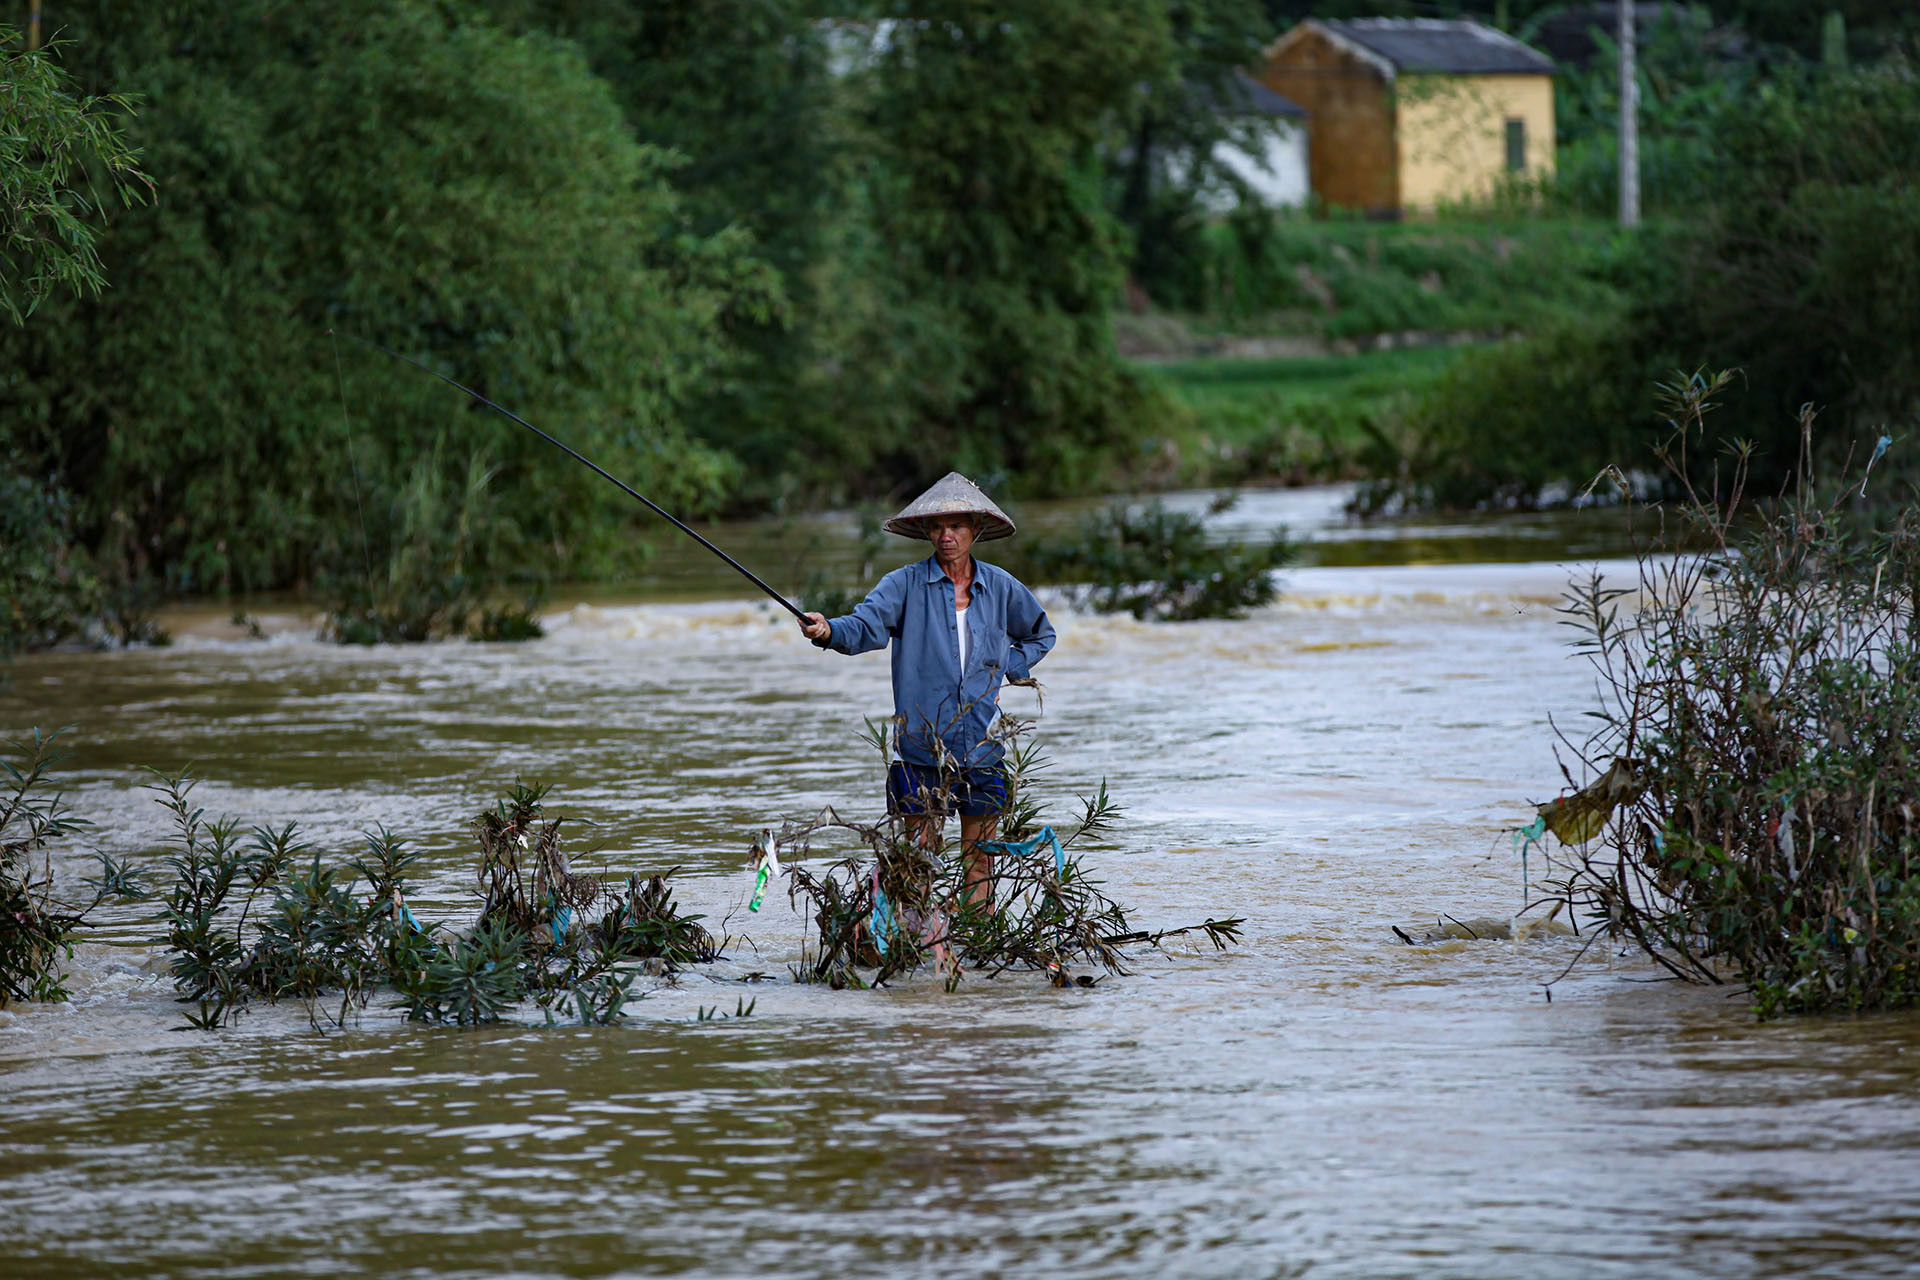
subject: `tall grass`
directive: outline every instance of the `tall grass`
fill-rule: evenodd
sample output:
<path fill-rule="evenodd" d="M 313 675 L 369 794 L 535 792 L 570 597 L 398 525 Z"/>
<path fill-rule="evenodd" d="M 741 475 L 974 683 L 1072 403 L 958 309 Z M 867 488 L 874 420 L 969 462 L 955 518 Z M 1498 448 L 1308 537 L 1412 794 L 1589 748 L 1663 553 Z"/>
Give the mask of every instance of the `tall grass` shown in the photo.
<path fill-rule="evenodd" d="M 505 509 L 495 483 L 499 471 L 482 452 L 470 453 L 463 461 L 447 457 L 443 440 L 414 463 L 393 492 L 363 497 L 354 527 L 346 529 L 323 589 L 330 600 L 326 631 L 337 642 L 353 644 L 415 643 L 464 634 L 483 641 L 535 639 L 543 633 L 533 615 L 546 578 L 526 568 L 533 562 L 512 512 Z M 518 587 L 525 593 L 522 603 L 502 603 L 498 598 Z"/>

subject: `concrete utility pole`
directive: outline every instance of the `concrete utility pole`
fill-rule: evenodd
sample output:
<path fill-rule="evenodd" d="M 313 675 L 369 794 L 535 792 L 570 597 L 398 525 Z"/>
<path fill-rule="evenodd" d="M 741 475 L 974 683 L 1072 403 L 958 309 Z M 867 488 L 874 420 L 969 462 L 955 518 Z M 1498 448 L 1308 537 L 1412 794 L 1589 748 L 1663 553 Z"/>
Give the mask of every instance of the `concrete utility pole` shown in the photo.
<path fill-rule="evenodd" d="M 1640 220 L 1640 186 L 1637 121 L 1636 22 L 1633 0 L 1618 0 L 1619 80 L 1619 221 L 1624 227 L 1638 227 Z"/>

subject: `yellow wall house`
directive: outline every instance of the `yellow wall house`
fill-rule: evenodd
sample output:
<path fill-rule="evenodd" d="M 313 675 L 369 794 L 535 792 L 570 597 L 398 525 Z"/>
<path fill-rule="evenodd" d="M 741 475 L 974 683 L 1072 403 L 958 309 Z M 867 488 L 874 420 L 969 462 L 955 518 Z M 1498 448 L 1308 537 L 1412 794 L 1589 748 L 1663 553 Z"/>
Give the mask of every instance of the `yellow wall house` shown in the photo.
<path fill-rule="evenodd" d="M 1309 165 L 1312 191 L 1327 205 L 1387 215 L 1487 197 L 1504 178 L 1537 177 L 1553 170 L 1555 127 L 1551 59 L 1510 36 L 1472 21 L 1420 19 L 1309 20 L 1290 29 L 1267 49 L 1259 81 L 1303 106 L 1311 116 Z"/>

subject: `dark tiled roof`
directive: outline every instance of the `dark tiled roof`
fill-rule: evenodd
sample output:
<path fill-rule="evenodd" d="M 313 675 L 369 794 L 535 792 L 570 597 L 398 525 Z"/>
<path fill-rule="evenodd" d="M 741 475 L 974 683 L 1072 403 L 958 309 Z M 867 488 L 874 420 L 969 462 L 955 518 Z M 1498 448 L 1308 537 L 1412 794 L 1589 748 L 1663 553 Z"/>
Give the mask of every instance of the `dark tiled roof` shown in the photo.
<path fill-rule="evenodd" d="M 1211 95 L 1216 110 L 1224 113 L 1305 118 L 1309 113 L 1302 106 L 1245 74 L 1236 72 L 1217 94 Z"/>
<path fill-rule="evenodd" d="M 1462 74 L 1552 73 L 1555 65 L 1549 58 L 1502 32 L 1472 21 L 1425 19 L 1358 19 L 1350 20 L 1321 20 L 1319 25 L 1339 37 L 1361 46 L 1405 72 L 1438 72 Z"/>

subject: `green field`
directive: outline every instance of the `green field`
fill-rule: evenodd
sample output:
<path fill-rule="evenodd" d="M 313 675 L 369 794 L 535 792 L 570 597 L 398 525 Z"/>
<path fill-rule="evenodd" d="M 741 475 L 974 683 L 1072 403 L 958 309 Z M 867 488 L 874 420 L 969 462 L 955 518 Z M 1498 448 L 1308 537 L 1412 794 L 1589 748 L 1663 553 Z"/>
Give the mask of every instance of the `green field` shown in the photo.
<path fill-rule="evenodd" d="M 1135 478 L 1161 485 L 1298 483 L 1374 477 L 1399 467 L 1406 424 L 1425 397 L 1464 355 L 1502 337 L 1523 336 L 1616 313 L 1636 245 L 1609 223 L 1569 216 L 1465 216 L 1387 224 L 1333 219 L 1227 220 L 1200 235 L 1186 276 L 1165 281 L 1154 305 L 1114 316 L 1116 344 L 1169 392 L 1179 409 Z M 1298 349 L 1320 352 L 1263 359 L 1210 353 Z"/>
<path fill-rule="evenodd" d="M 1182 411 L 1178 425 L 1159 445 L 1153 480 L 1170 485 L 1307 483 L 1360 477 L 1366 473 L 1368 451 L 1469 347 L 1429 346 L 1353 355 L 1260 359 L 1206 358 L 1142 366 L 1168 389 Z"/>
<path fill-rule="evenodd" d="M 1360 339 L 1387 333 L 1524 333 L 1556 320 L 1575 319 L 1615 303 L 1635 260 L 1636 242 L 1610 223 L 1577 217 L 1544 216 L 1464 216 L 1393 223 L 1301 218 L 1216 222 L 1195 238 L 1182 270 L 1154 283 L 1146 322 L 1128 317 L 1120 325 L 1152 331 L 1151 319 L 1172 320 L 1190 336 L 1305 335 L 1327 340 Z"/>

